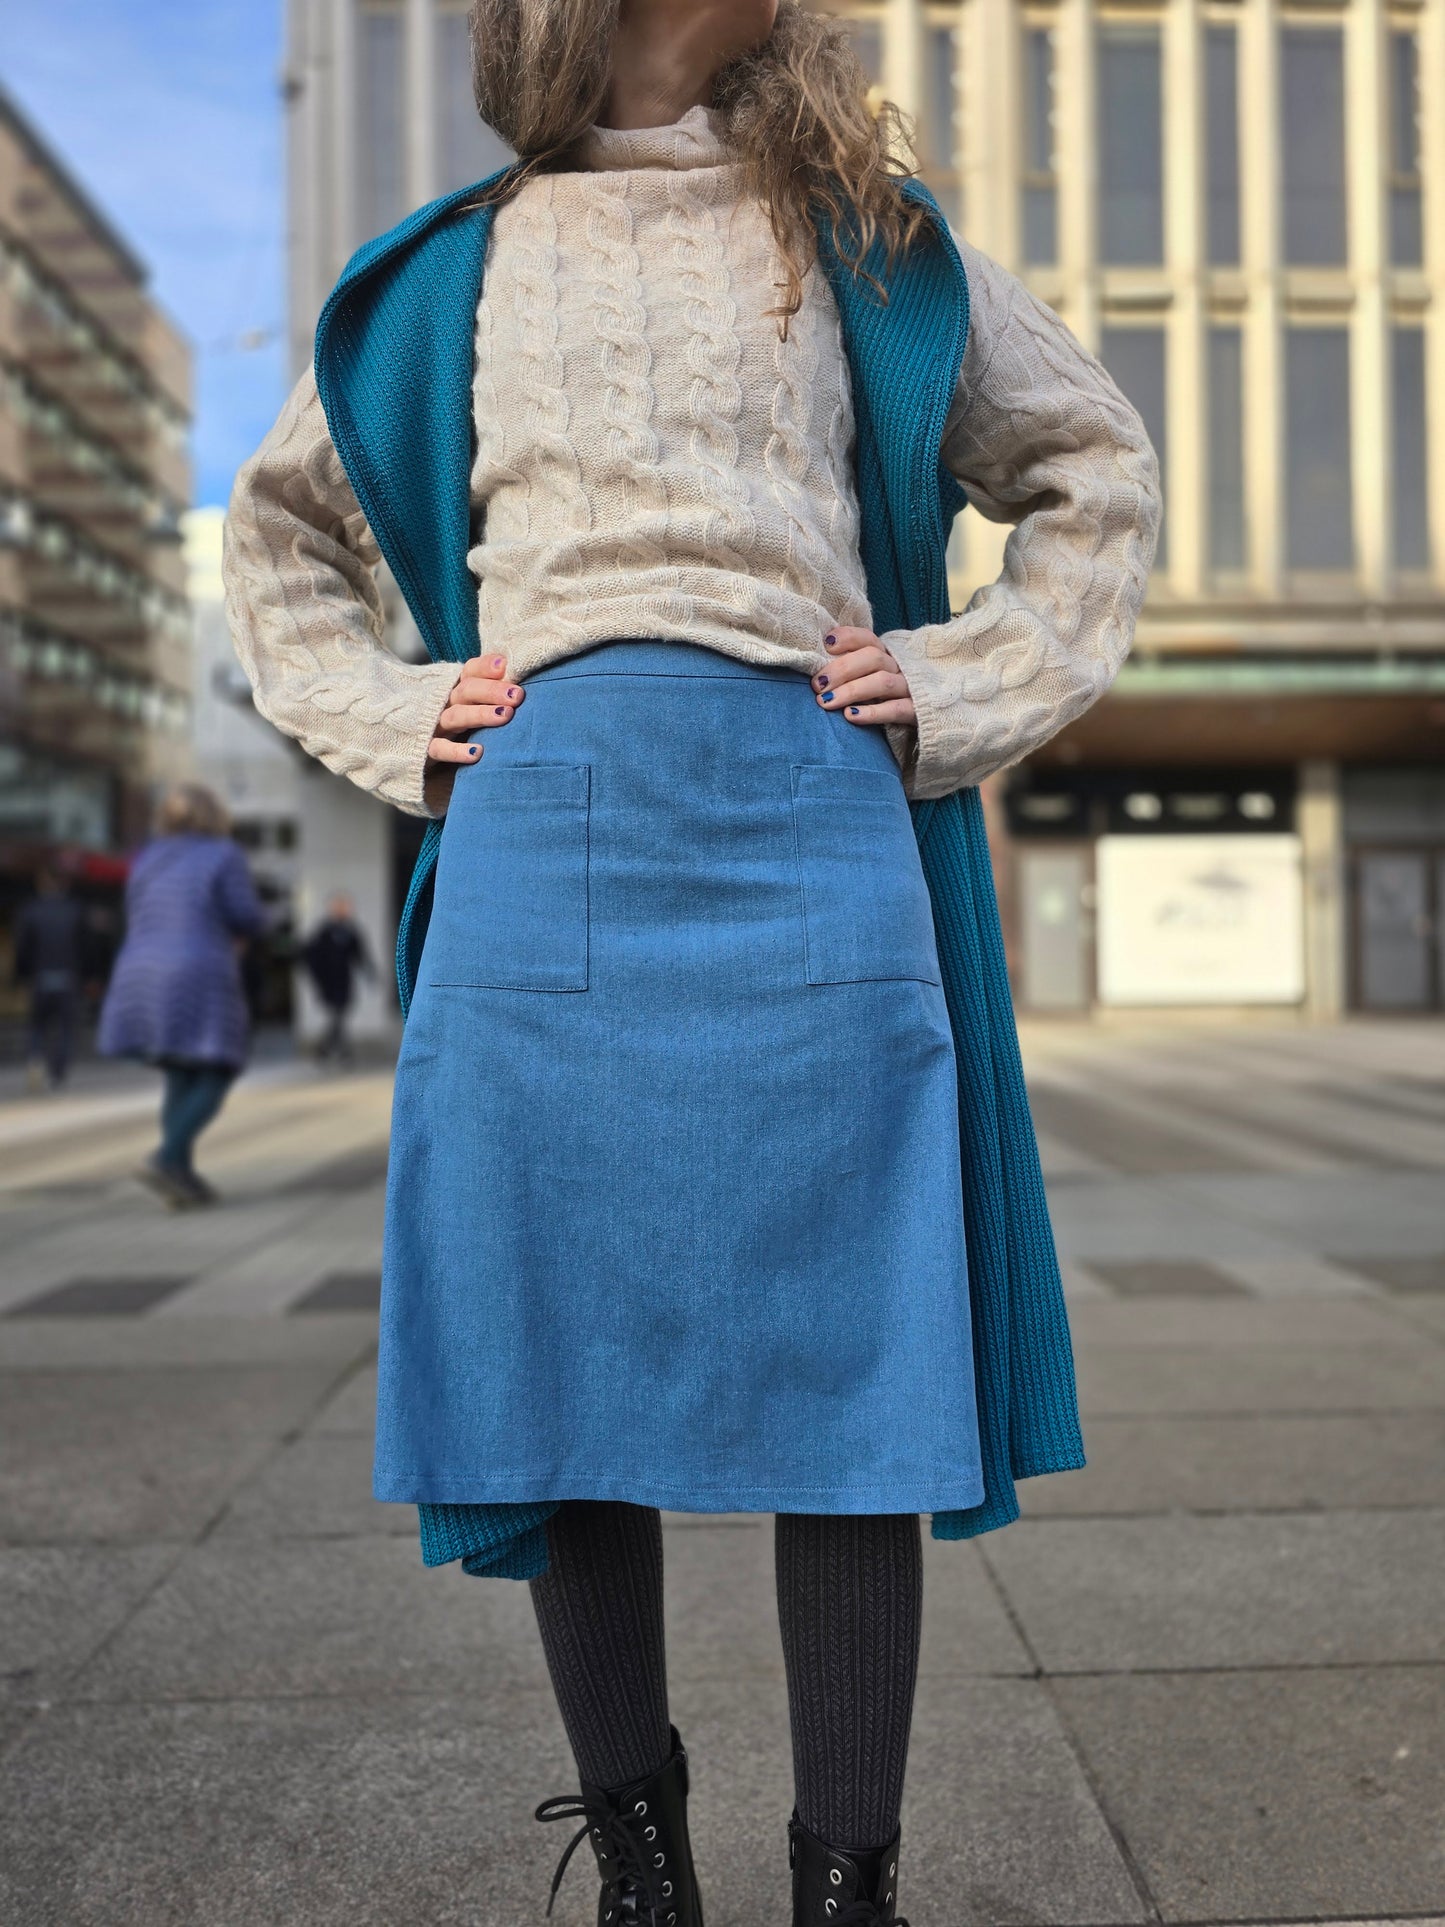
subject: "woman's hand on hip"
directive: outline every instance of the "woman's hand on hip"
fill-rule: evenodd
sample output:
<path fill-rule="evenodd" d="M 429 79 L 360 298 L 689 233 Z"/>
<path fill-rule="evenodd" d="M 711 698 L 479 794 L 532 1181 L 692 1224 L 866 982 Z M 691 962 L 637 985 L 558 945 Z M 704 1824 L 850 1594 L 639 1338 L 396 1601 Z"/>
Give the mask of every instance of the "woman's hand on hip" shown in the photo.
<path fill-rule="evenodd" d="M 896 660 L 871 630 L 841 626 L 829 631 L 824 642 L 830 658 L 827 668 L 812 678 L 819 706 L 842 713 L 850 722 L 861 725 L 914 724 L 917 716 L 908 685 Z"/>
<path fill-rule="evenodd" d="M 443 764 L 465 764 L 477 761 L 482 753 L 480 746 L 468 743 L 465 739 L 478 729 L 501 726 L 510 720 L 526 693 L 521 685 L 507 680 L 505 657 L 496 653 L 469 660 L 463 667 L 437 723 L 436 732 L 428 746 L 428 761 Z"/>

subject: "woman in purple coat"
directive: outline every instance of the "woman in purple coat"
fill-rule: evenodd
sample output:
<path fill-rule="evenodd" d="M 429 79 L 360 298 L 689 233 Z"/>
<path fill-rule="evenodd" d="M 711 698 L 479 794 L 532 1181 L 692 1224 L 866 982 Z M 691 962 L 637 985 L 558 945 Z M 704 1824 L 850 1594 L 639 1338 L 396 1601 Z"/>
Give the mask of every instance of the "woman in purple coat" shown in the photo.
<path fill-rule="evenodd" d="M 213 1202 L 216 1194 L 195 1172 L 191 1155 L 198 1135 L 216 1116 L 248 1053 L 249 1023 L 238 961 L 238 940 L 260 932 L 266 920 L 241 851 L 229 836 L 225 810 L 216 795 L 198 784 L 180 784 L 166 796 L 158 816 L 157 835 L 136 860 L 126 891 L 127 932 L 110 982 L 101 1017 L 99 1047 L 105 1054 L 134 1056 L 159 1065 L 165 1073 L 160 1146 L 136 1174 L 173 1209 Z"/>

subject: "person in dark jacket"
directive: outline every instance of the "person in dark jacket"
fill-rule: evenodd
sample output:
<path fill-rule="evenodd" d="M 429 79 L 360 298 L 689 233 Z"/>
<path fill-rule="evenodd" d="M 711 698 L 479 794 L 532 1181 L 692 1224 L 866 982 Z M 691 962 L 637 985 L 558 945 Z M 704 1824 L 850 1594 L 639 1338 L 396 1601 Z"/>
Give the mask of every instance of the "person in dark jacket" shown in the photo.
<path fill-rule="evenodd" d="M 266 920 L 241 851 L 230 838 L 224 806 L 210 790 L 189 782 L 172 789 L 160 808 L 157 835 L 135 862 L 126 891 L 127 930 L 102 1009 L 98 1046 L 105 1054 L 134 1056 L 159 1065 L 165 1073 L 160 1146 L 136 1175 L 172 1209 L 212 1202 L 216 1194 L 194 1171 L 193 1147 L 202 1130 L 215 1118 L 249 1051 L 249 1021 L 238 957 L 240 940 L 260 933 Z"/>
<path fill-rule="evenodd" d="M 28 1065 L 31 1088 L 60 1088 L 69 1071 L 81 987 L 85 913 L 69 892 L 68 880 L 58 872 L 42 871 L 37 879 L 37 895 L 21 909 L 14 934 L 16 976 L 30 991 Z"/>
<path fill-rule="evenodd" d="M 317 1048 L 318 1057 L 350 1062 L 352 1054 L 345 1026 L 355 995 L 359 975 L 375 976 L 375 968 L 361 930 L 355 921 L 353 900 L 343 892 L 329 898 L 326 915 L 308 940 L 301 954 L 318 997 L 328 1013 L 328 1026 Z"/>

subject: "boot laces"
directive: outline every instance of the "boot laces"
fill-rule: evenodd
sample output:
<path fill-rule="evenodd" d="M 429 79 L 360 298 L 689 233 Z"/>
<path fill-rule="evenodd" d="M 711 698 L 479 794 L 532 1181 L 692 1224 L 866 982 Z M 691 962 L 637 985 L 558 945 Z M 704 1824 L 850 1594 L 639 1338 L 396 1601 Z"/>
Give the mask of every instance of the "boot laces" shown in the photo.
<path fill-rule="evenodd" d="M 591 1832 L 619 1868 L 618 1880 L 608 1883 L 607 1898 L 629 1906 L 629 1912 L 618 1916 L 621 1923 L 634 1922 L 640 1927 L 653 1927 L 664 1920 L 672 1904 L 662 1887 L 661 1877 L 644 1847 L 623 1822 L 623 1817 L 610 1807 L 579 1796 L 560 1796 L 544 1802 L 534 1810 L 537 1822 L 580 1820 L 582 1824 L 564 1849 L 552 1881 L 547 1910 L 548 1918 L 553 1913 L 556 1897 L 573 1854 Z"/>

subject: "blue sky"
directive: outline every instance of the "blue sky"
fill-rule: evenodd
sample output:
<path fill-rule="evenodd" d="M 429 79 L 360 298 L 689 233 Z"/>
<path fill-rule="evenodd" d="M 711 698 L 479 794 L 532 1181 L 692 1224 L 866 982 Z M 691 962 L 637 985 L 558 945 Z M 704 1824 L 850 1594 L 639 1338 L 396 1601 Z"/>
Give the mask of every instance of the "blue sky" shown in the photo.
<path fill-rule="evenodd" d="M 194 443 L 197 504 L 224 503 L 235 468 L 263 437 L 285 393 L 282 120 L 279 87 L 283 0 L 2 0 L 5 25 L 0 50 L 0 80 L 152 272 L 153 292 L 190 339 L 195 356 L 196 412 Z M 270 345 L 247 353 L 234 344 L 249 331 L 276 330 Z"/>

